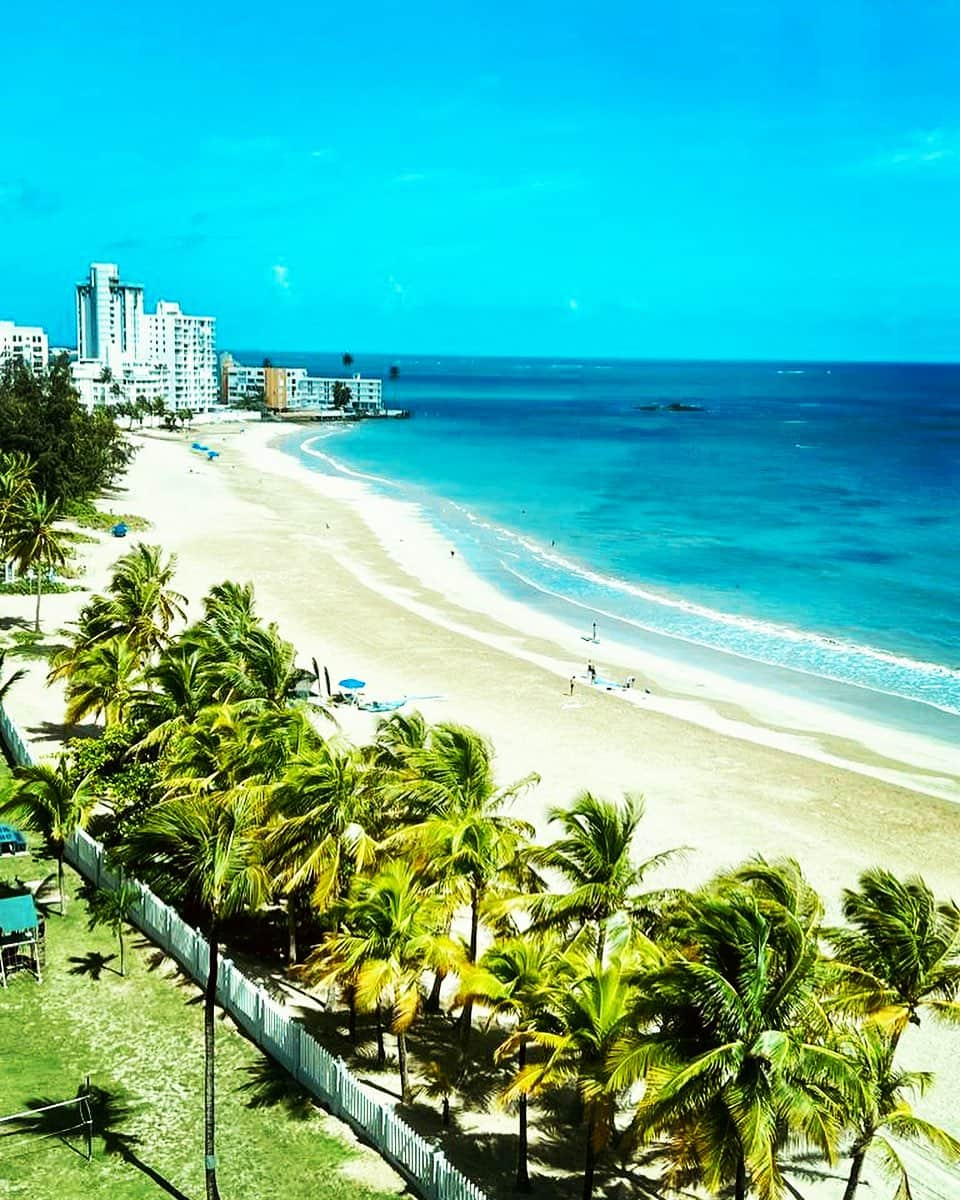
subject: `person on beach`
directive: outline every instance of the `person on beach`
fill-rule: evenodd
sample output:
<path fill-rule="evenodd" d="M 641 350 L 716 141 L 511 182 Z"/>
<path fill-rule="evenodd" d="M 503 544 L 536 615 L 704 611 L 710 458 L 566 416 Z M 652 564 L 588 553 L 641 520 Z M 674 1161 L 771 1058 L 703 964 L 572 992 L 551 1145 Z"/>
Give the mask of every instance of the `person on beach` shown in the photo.
<path fill-rule="evenodd" d="M 591 683 L 595 683 L 597 674 L 595 666 L 590 660 L 587 665 L 587 672 Z"/>
<path fill-rule="evenodd" d="M 569 695 L 573 697 L 575 687 L 576 677 L 572 675 L 569 682 Z"/>

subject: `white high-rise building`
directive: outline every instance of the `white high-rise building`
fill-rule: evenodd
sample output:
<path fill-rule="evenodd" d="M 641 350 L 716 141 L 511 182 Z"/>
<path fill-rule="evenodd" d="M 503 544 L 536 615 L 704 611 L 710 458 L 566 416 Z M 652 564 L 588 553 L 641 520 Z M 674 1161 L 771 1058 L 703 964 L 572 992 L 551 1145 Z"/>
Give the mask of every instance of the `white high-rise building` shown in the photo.
<path fill-rule="evenodd" d="M 118 265 L 107 263 L 94 263 L 90 265 L 89 279 L 76 286 L 78 358 L 97 361 L 116 373 L 126 365 L 142 362 L 142 330 L 144 311 L 142 286 L 120 283 Z"/>
<path fill-rule="evenodd" d="M 88 280 L 76 285 L 78 360 L 72 365 L 73 381 L 88 408 L 141 399 L 163 399 L 170 410 L 204 411 L 218 404 L 218 395 L 214 338 L 215 320 L 211 317 L 193 317 L 181 312 L 178 304 L 160 301 L 156 313 L 145 312 L 142 287 L 121 282 L 117 264 L 92 263 Z"/>
<path fill-rule="evenodd" d="M 0 321 L 0 366 L 13 359 L 19 359 L 35 372 L 44 371 L 48 365 L 49 357 L 48 336 L 41 327 L 20 326 L 10 321 Z"/>
<path fill-rule="evenodd" d="M 151 362 L 166 368 L 169 383 L 168 406 L 174 410 L 190 409 L 196 412 L 206 410 L 218 404 L 218 391 L 215 346 L 215 318 L 184 315 L 178 303 L 159 301 L 155 314 L 145 314 L 144 327 L 148 358 Z"/>

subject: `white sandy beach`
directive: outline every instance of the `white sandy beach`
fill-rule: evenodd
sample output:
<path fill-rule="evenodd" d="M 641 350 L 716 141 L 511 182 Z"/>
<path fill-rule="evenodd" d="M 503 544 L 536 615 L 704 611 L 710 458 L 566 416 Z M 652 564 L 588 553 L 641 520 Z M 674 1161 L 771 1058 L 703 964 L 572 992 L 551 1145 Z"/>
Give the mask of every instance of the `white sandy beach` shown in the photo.
<path fill-rule="evenodd" d="M 585 787 L 610 797 L 631 789 L 647 797 L 645 852 L 685 844 L 691 851 L 663 882 L 696 883 L 754 853 L 795 856 L 832 905 L 865 866 L 880 863 L 899 873 L 921 872 L 939 894 L 960 897 L 960 748 L 842 715 L 817 705 L 695 672 L 667 657 L 641 656 L 623 646 L 584 644 L 581 633 L 507 600 L 471 573 L 458 553 L 406 507 L 374 495 L 360 482 L 312 473 L 270 446 L 284 426 L 211 426 L 203 439 L 222 453 L 213 463 L 189 451 L 191 436 L 147 432 L 115 508 L 149 518 L 152 528 L 143 537 L 178 555 L 177 587 L 188 595 L 193 616 L 207 587 L 226 578 L 254 582 L 260 610 L 297 646 L 305 666 L 314 655 L 335 681 L 350 674 L 368 681 L 367 696 L 382 700 L 411 696 L 428 717 L 469 723 L 492 738 L 503 783 L 536 770 L 543 781 L 519 801 L 521 811 L 543 829 L 545 811 Z M 61 696 L 44 688 L 42 663 L 10 695 L 8 709 L 41 752 L 52 749 L 62 714 Z M 947 1042 L 926 1026 L 903 1041 L 907 1066 L 943 1067 L 944 1048 L 960 1059 L 956 1034 Z M 83 549 L 85 587 L 102 588 L 111 561 L 132 544 L 107 537 Z M 927 1111 L 960 1131 L 960 1081 L 942 1077 Z M 578 680 L 571 698 L 568 679 L 585 670 L 588 649 L 605 678 L 639 677 L 641 688 L 613 694 Z M 44 629 L 56 629 L 76 613 L 86 593 L 43 598 Z M 374 715 L 351 711 L 344 725 L 358 740 L 374 730 Z M 6 618 L 33 615 L 29 598 L 2 597 L 0 611 Z"/>

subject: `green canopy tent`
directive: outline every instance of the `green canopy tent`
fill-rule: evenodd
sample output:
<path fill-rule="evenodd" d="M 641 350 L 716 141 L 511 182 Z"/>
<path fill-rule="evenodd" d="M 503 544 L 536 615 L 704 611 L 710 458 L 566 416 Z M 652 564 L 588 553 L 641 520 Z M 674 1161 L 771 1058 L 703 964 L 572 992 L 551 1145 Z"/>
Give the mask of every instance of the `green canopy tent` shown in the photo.
<path fill-rule="evenodd" d="M 0 898 L 0 982 L 5 989 L 8 976 L 17 970 L 28 969 L 34 974 L 38 982 L 42 982 L 40 965 L 41 953 L 42 926 L 33 896 L 28 893 Z"/>

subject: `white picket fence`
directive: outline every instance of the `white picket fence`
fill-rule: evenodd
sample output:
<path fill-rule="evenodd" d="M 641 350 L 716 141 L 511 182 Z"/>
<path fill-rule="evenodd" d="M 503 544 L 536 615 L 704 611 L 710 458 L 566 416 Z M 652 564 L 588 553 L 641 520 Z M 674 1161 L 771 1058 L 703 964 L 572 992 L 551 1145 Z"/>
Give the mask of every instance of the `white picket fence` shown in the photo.
<path fill-rule="evenodd" d="M 447 1161 L 444 1155 L 408 1126 L 393 1111 L 366 1092 L 339 1057 L 334 1057 L 262 988 L 252 982 L 227 958 L 222 958 L 218 970 L 218 1001 L 255 1042 L 337 1117 L 347 1122 L 407 1179 L 423 1200 L 487 1200 L 484 1192 Z M 209 963 L 207 941 L 145 885 L 137 883 L 141 896 L 131 915 L 132 923 L 179 963 L 196 982 L 205 984 Z M 66 858 L 91 884 L 109 890 L 117 885 L 118 875 L 106 864 L 103 846 L 81 830 L 68 842 Z M 0 706 L 0 733 L 14 762 L 23 765 L 33 760 L 17 728 Z"/>

